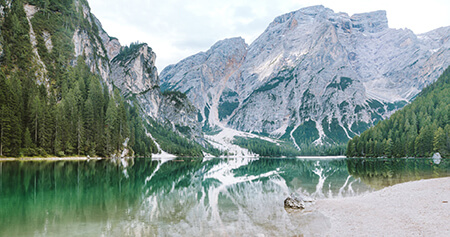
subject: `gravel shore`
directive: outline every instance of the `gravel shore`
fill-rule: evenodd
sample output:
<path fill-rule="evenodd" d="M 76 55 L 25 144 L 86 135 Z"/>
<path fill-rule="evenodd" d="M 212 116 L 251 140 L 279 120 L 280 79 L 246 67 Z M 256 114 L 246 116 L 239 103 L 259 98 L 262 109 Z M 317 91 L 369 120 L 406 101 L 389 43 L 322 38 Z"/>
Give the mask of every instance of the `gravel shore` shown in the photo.
<path fill-rule="evenodd" d="M 450 236 L 450 177 L 445 178 L 422 180 L 395 185 L 375 192 L 366 194 L 361 196 L 353 197 L 319 200 L 311 207 L 313 212 L 318 212 L 324 215 L 329 220 L 330 228 L 325 235 L 328 236 Z"/>
<path fill-rule="evenodd" d="M 0 158 L 0 161 L 69 161 L 86 160 L 91 159 L 96 160 L 103 159 L 105 158 L 96 157 L 92 157 L 88 158 L 88 157 L 81 156 L 79 157 L 31 157 L 11 158 Z"/>

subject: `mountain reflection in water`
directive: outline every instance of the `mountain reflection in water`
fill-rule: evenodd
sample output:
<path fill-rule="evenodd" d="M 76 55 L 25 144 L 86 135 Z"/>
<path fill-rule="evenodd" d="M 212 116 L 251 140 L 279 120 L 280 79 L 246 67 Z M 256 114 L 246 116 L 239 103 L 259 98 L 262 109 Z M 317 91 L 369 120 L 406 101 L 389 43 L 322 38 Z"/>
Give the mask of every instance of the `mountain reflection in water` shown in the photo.
<path fill-rule="evenodd" d="M 450 162 L 444 159 L 437 165 L 430 159 L 378 159 L 374 160 L 360 159 L 298 159 L 294 158 L 234 159 L 192 159 L 164 160 L 138 159 L 121 160 L 32 162 L 0 162 L 0 236 L 59 236 L 67 234 L 98 236 L 149 236 L 180 235 L 184 236 L 227 235 L 280 235 L 319 234 L 327 228 L 327 219 L 315 212 L 289 213 L 283 208 L 283 201 L 291 193 L 295 192 L 315 199 L 341 197 L 357 195 L 401 182 L 433 177 L 450 176 Z"/>

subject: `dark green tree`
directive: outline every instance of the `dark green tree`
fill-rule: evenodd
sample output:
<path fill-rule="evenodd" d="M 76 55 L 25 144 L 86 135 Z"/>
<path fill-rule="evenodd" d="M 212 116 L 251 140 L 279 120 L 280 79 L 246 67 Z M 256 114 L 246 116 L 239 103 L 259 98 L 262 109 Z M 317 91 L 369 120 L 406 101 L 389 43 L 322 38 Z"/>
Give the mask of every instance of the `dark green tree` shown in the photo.
<path fill-rule="evenodd" d="M 417 156 L 422 157 L 428 156 L 434 151 L 438 151 L 445 156 L 449 155 L 450 148 L 446 145 L 449 138 L 446 128 L 449 124 L 450 110 L 450 69 L 449 67 L 439 78 L 436 82 L 430 85 L 423 90 L 412 103 L 406 106 L 401 110 L 395 113 L 388 119 L 380 122 L 372 128 L 362 133 L 360 137 L 356 137 L 349 141 L 348 147 L 355 144 L 357 154 L 366 157 L 370 156 L 405 157 Z M 346 152 L 350 154 L 353 152 Z"/>
<path fill-rule="evenodd" d="M 444 131 L 445 130 L 440 127 L 434 132 L 433 145 L 433 151 L 442 153 L 445 152 L 446 144 L 446 135 Z"/>

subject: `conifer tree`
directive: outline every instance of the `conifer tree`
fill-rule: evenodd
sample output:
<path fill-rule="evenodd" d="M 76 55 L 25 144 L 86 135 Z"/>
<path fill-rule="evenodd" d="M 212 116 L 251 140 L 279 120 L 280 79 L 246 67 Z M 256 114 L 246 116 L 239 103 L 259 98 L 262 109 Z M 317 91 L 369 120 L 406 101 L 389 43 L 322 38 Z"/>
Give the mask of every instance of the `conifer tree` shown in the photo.
<path fill-rule="evenodd" d="M 445 149 L 446 137 L 444 130 L 440 127 L 435 131 L 433 141 L 433 151 L 436 152 L 440 152 L 440 153 L 444 152 Z"/>
<path fill-rule="evenodd" d="M 117 138 L 116 135 L 117 126 L 116 128 L 117 120 L 117 111 L 115 103 L 113 99 L 110 99 L 108 105 L 106 112 L 106 117 L 105 124 L 106 128 L 105 133 L 106 141 L 106 145 L 105 149 L 107 154 L 111 154 L 115 152 L 115 147 Z"/>

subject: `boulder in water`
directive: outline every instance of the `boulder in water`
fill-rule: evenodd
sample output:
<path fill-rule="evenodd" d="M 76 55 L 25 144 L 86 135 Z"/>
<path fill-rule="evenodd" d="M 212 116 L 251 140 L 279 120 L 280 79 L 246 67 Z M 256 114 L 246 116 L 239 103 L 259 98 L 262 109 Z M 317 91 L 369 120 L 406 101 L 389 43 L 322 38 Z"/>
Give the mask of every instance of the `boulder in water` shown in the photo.
<path fill-rule="evenodd" d="M 434 153 L 434 155 L 432 157 L 434 163 L 436 164 L 440 164 L 442 158 L 440 154 L 441 153 Z"/>
<path fill-rule="evenodd" d="M 303 209 L 305 208 L 305 204 L 303 200 L 303 199 L 296 197 L 287 197 L 284 202 L 284 206 L 285 208 L 296 209 Z"/>

